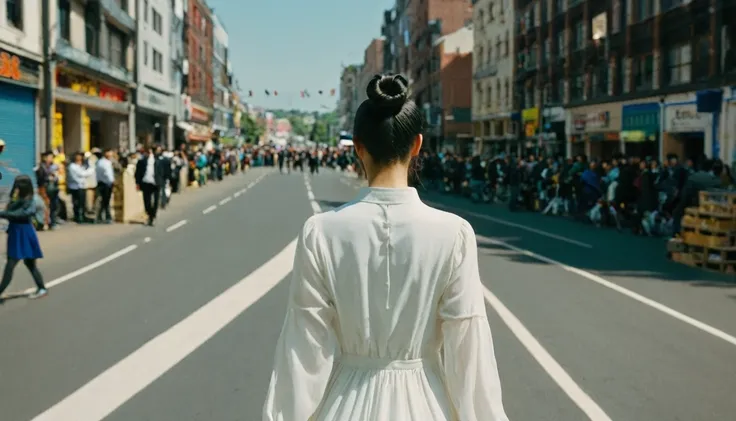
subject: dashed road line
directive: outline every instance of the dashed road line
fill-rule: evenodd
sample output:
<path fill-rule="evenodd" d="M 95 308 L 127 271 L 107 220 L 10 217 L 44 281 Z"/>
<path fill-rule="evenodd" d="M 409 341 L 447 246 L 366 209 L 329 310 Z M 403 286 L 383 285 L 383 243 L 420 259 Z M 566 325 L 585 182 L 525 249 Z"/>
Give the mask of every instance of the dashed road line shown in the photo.
<path fill-rule="evenodd" d="M 227 197 L 223 199 L 219 202 L 220 207 L 221 206 L 225 204 L 226 204 L 232 200 L 232 197 Z"/>
<path fill-rule="evenodd" d="M 57 286 L 106 264 L 133 251 L 138 248 L 138 245 L 133 244 L 133 245 L 128 246 L 99 260 L 46 283 L 46 288 L 52 288 Z M 35 287 L 27 289 L 22 293 L 29 294 L 36 290 Z"/>
<path fill-rule="evenodd" d="M 148 243 L 152 241 L 151 237 L 145 237 L 144 239 L 144 243 Z"/>
<path fill-rule="evenodd" d="M 216 205 L 212 205 L 202 211 L 203 214 L 207 214 L 217 209 L 217 207 Z"/>
<path fill-rule="evenodd" d="M 626 296 L 663 313 L 713 336 L 723 340 L 733 345 L 736 345 L 736 337 L 729 334 L 719 329 L 698 320 L 658 302 L 587 271 L 567 265 L 563 263 L 528 250 L 517 247 L 500 240 L 486 237 L 478 236 L 478 238 L 527 256 L 539 261 L 556 266 L 568 272 L 573 273 L 607 288 Z"/>
<path fill-rule="evenodd" d="M 182 227 L 188 223 L 188 221 L 186 220 L 182 220 L 166 228 L 166 232 L 168 233 L 173 231 L 177 229 Z"/>
<path fill-rule="evenodd" d="M 233 195 L 234 199 L 235 198 L 239 197 L 242 193 L 239 190 L 237 193 L 236 191 Z"/>

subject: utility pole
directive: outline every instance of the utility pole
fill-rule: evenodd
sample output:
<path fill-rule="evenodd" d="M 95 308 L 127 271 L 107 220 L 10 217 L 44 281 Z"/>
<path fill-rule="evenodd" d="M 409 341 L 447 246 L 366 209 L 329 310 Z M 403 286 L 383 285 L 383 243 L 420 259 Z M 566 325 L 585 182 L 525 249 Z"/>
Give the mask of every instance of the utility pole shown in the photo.
<path fill-rule="evenodd" d="M 54 82 L 52 76 L 51 44 L 50 39 L 51 33 L 50 10 L 50 0 L 42 0 L 42 25 L 43 73 L 44 88 L 43 90 L 42 113 L 45 117 L 45 128 L 44 133 L 45 149 L 47 152 L 52 150 L 52 142 L 54 122 L 53 107 L 53 90 Z"/>

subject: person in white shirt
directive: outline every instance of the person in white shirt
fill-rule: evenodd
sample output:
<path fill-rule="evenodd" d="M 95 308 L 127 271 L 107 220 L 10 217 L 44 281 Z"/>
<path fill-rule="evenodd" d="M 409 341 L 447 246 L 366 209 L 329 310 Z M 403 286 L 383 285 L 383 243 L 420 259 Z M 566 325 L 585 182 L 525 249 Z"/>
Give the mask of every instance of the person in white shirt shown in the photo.
<path fill-rule="evenodd" d="M 86 194 L 87 178 L 94 174 L 94 169 L 87 166 L 84 162 L 84 153 L 78 152 L 74 154 L 73 162 L 68 165 L 67 171 L 66 182 L 67 190 L 72 200 L 74 221 L 78 223 L 82 223 L 86 222 L 85 211 Z"/>
<path fill-rule="evenodd" d="M 501 390 L 478 265 L 476 237 L 470 224 L 461 217 L 425 206 L 415 189 L 408 187 L 409 164 L 420 152 L 425 124 L 422 110 L 408 98 L 408 80 L 399 76 L 377 76 L 368 84 L 367 97 L 356 112 L 354 128 L 356 153 L 363 163 L 370 187 L 363 189 L 355 200 L 335 210 L 309 217 L 297 241 L 287 313 L 275 353 L 274 367 L 262 417 L 264 421 L 308 420 L 313 421 L 508 421 L 502 402 Z"/>
<path fill-rule="evenodd" d="M 100 201 L 100 205 L 97 216 L 97 222 L 112 223 L 112 217 L 110 209 L 110 205 L 115 177 L 113 165 L 111 158 L 113 153 L 111 149 L 106 149 L 101 157 L 96 164 L 97 191 Z"/>

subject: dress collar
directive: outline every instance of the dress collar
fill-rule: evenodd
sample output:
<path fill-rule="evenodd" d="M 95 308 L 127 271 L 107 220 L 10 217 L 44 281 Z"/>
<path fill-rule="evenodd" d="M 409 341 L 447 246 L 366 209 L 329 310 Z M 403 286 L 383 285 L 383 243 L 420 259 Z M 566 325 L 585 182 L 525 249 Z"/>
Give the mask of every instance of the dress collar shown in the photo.
<path fill-rule="evenodd" d="M 402 204 L 414 202 L 420 201 L 417 189 L 409 187 L 405 188 L 389 188 L 367 187 L 360 189 L 357 199 L 355 200 L 363 202 L 383 204 Z"/>

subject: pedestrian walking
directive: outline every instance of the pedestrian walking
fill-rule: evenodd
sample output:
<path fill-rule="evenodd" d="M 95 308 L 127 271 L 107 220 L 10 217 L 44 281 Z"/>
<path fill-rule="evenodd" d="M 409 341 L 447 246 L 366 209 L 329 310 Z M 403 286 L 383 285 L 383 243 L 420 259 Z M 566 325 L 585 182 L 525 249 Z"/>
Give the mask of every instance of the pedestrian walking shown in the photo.
<path fill-rule="evenodd" d="M 0 212 L 0 218 L 8 220 L 9 224 L 7 230 L 7 259 L 0 285 L 0 304 L 3 300 L 2 295 L 11 282 L 15 267 L 22 260 L 30 272 L 36 285 L 37 289 L 30 297 L 36 299 L 44 296 L 48 293 L 37 265 L 37 260 L 43 257 L 36 231 L 33 225 L 33 219 L 39 211 L 37 202 L 34 197 L 33 183 L 30 177 L 26 175 L 20 175 L 15 178 L 10 194 L 11 198 L 6 210 Z"/>
<path fill-rule="evenodd" d="M 354 127 L 356 152 L 365 169 L 369 184 L 350 205 L 308 218 L 297 242 L 287 314 L 275 354 L 275 362 L 263 415 L 265 421 L 307 419 L 316 421 L 453 420 L 508 421 L 501 399 L 501 388 L 479 274 L 476 239 L 472 227 L 460 217 L 423 205 L 416 190 L 407 186 L 411 162 L 420 152 L 424 127 L 423 112 L 408 97 L 408 81 L 402 76 L 377 76 L 368 84 L 367 97 L 356 112 Z"/>
<path fill-rule="evenodd" d="M 136 164 L 135 177 L 137 189 L 142 192 L 145 211 L 148 219 L 147 224 L 153 227 L 159 205 L 160 195 L 160 189 L 164 186 L 165 182 L 164 176 L 165 172 L 163 168 L 164 161 L 159 159 L 154 153 L 153 148 L 147 147 L 144 154 Z"/>

